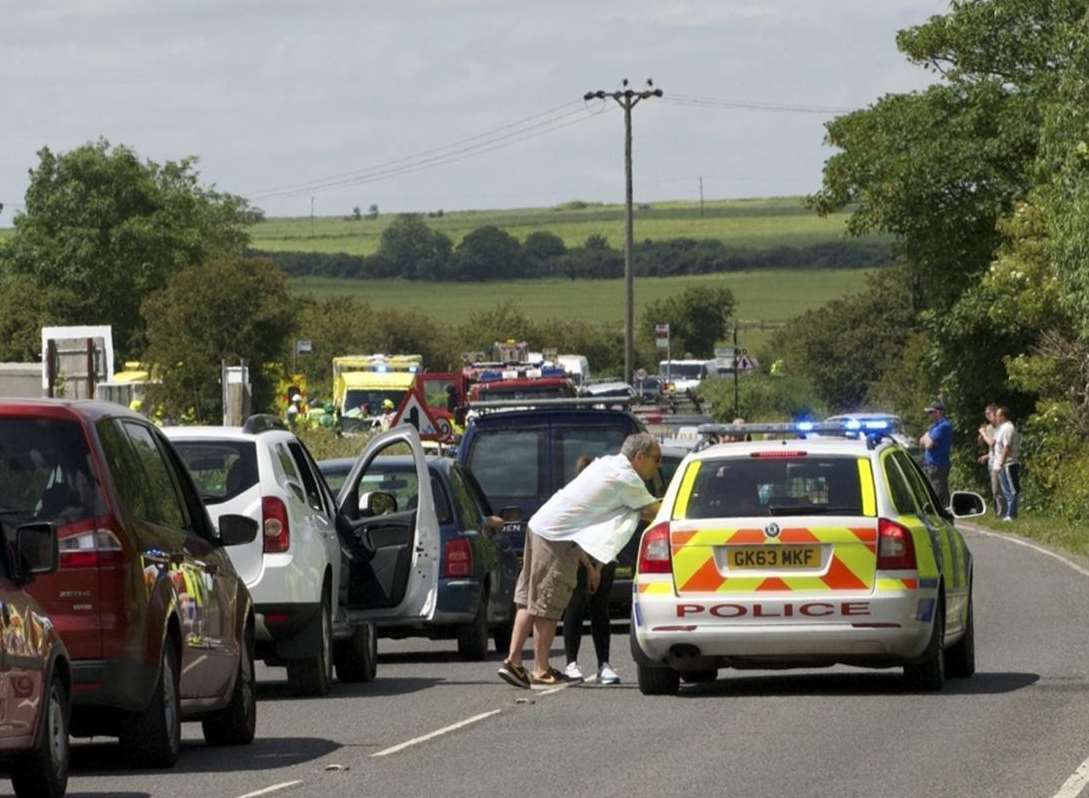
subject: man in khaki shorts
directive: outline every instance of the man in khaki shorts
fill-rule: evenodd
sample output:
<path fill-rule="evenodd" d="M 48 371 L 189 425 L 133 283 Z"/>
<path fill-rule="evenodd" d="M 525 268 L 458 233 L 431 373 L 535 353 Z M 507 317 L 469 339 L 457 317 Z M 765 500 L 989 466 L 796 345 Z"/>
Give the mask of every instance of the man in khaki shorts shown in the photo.
<path fill-rule="evenodd" d="M 546 502 L 528 522 L 523 563 L 514 598 L 517 609 L 509 654 L 497 672 L 502 679 L 513 686 L 527 689 L 534 685 L 556 685 L 569 680 L 550 665 L 549 656 L 557 625 L 576 585 L 579 563 L 586 565 L 590 589 L 595 591 L 600 577 L 600 564 L 612 561 L 632 536 L 640 519 L 650 521 L 658 513 L 659 503 L 643 484 L 657 473 L 661 457 L 660 447 L 652 434 L 640 433 L 627 437 L 619 454 L 598 458 Z M 521 664 L 524 644 L 532 628 L 534 635 L 534 670 L 529 674 Z"/>

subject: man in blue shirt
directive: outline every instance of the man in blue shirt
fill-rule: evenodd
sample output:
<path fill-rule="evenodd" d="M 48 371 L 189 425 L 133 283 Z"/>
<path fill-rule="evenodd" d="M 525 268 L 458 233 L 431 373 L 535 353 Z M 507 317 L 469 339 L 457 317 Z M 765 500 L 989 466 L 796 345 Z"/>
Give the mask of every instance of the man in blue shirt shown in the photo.
<path fill-rule="evenodd" d="M 950 502 L 948 482 L 953 434 L 953 426 L 945 416 L 945 406 L 940 398 L 924 409 L 930 414 L 931 427 L 920 439 L 920 443 L 924 449 L 923 468 L 929 479 L 942 507 L 948 507 Z"/>

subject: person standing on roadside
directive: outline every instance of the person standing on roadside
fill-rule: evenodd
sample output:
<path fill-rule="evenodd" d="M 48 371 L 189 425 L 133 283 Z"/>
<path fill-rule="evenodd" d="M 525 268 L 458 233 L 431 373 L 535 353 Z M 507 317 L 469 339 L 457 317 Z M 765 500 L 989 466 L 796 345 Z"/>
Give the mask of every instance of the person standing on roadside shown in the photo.
<path fill-rule="evenodd" d="M 954 430 L 950 421 L 946 418 L 944 404 L 940 398 L 924 409 L 930 415 L 931 425 L 927 432 L 920 438 L 920 444 L 924 449 L 923 468 L 943 508 L 948 507 L 950 500 L 948 482 L 951 461 L 950 460 Z"/>
<path fill-rule="evenodd" d="M 586 566 L 589 591 L 597 591 L 600 578 L 600 564 L 612 562 L 632 536 L 640 519 L 653 520 L 661 504 L 647 489 L 644 482 L 654 476 L 660 466 L 661 451 L 656 439 L 646 432 L 628 436 L 617 455 L 599 457 L 545 503 L 528 521 L 522 569 L 516 586 L 514 600 L 517 609 L 508 656 L 498 670 L 498 676 L 512 686 L 527 689 L 535 685 L 548 686 L 575 681 L 549 665 L 550 650 L 558 623 L 576 586 L 579 564 Z M 522 666 L 523 646 L 532 629 L 534 637 L 534 666 L 531 674 Z"/>
<path fill-rule="evenodd" d="M 1020 435 L 1010 418 L 1008 407 L 998 407 L 995 413 L 995 419 L 998 425 L 995 442 L 992 470 L 998 474 L 999 481 L 1005 501 L 1006 511 L 1002 521 L 1013 521 L 1017 518 L 1020 489 L 1020 470 L 1019 455 Z"/>
<path fill-rule="evenodd" d="M 996 438 L 998 427 L 995 420 L 996 404 L 992 403 L 987 405 L 984 412 L 986 421 L 978 430 L 978 442 L 987 447 L 987 452 L 977 458 L 977 463 L 986 464 L 989 477 L 995 516 L 999 518 L 1003 517 L 1005 504 L 998 474 L 993 468 Z"/>

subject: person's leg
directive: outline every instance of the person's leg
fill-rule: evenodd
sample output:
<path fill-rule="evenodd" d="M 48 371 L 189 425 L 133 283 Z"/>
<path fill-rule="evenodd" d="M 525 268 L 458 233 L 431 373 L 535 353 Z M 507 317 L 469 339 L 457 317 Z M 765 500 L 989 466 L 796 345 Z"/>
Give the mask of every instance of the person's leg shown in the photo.
<path fill-rule="evenodd" d="M 550 671 L 550 649 L 555 636 L 557 620 L 543 617 L 533 617 L 534 641 L 534 670 L 533 675 L 538 677 L 543 676 Z"/>
<path fill-rule="evenodd" d="M 510 648 L 507 659 L 511 664 L 522 664 L 524 644 L 533 625 L 534 617 L 525 607 L 518 607 L 513 625 Z"/>
<path fill-rule="evenodd" d="M 513 626 L 508 659 L 512 664 L 522 664 L 524 643 L 532 627 L 533 616 L 529 609 L 531 602 L 531 583 L 534 561 L 533 555 L 535 535 L 531 530 L 527 530 L 524 541 L 522 567 L 516 582 L 513 600 L 517 610 Z"/>
<path fill-rule="evenodd" d="M 600 584 L 597 590 L 590 599 L 591 630 L 599 668 L 610 660 L 610 648 L 611 632 L 609 616 L 609 602 L 611 590 L 615 575 L 616 562 L 611 562 L 603 565 Z"/>
<path fill-rule="evenodd" d="M 1006 466 L 1007 477 L 1007 481 L 1010 487 L 1011 496 L 1007 504 L 1007 515 L 1011 518 L 1016 518 L 1018 513 L 1019 505 L 1020 483 L 1020 466 L 1017 462 Z"/>
<path fill-rule="evenodd" d="M 1010 512 L 1013 507 L 1013 493 L 1012 486 L 1009 484 L 1007 470 L 1004 466 L 998 473 L 999 477 L 999 481 L 1006 505 L 1004 518 L 1011 517 Z"/>
<path fill-rule="evenodd" d="M 988 466 L 992 496 L 993 498 L 993 506 L 996 517 L 1000 518 L 1003 516 L 1005 504 L 998 473 Z"/>
<path fill-rule="evenodd" d="M 587 576 L 585 568 L 579 566 L 576 586 L 564 613 L 563 624 L 563 634 L 566 659 L 567 664 L 577 662 L 582 636 L 582 623 L 585 616 L 588 595 Z"/>

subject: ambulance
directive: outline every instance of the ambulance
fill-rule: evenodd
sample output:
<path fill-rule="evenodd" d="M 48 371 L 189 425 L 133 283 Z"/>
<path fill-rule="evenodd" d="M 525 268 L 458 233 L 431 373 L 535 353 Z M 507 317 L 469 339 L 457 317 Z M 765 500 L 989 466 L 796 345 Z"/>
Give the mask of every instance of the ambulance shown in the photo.
<path fill-rule="evenodd" d="M 881 422 L 851 420 L 843 424 L 705 425 L 699 431 L 709 439 L 757 440 L 717 444 L 692 452 L 681 462 L 665 494 L 659 514 L 641 537 L 633 583 L 631 642 L 642 694 L 676 694 L 681 684 L 715 681 L 721 668 L 806 668 L 845 664 L 879 668 L 900 667 L 912 689 L 941 690 L 947 677 L 970 677 L 974 672 L 973 557 L 954 520 L 983 515 L 984 501 L 977 493 L 954 492 L 950 508 L 942 507 L 922 471 Z"/>

